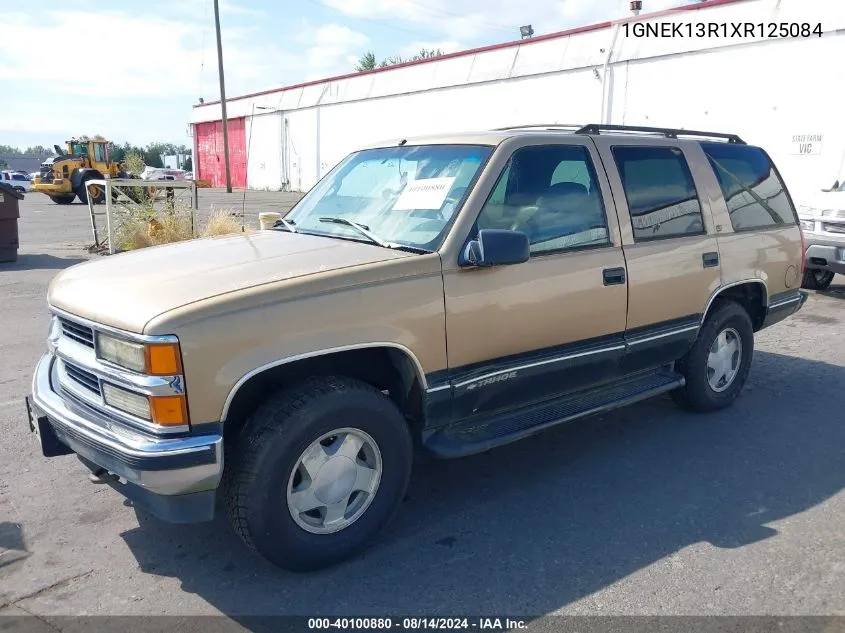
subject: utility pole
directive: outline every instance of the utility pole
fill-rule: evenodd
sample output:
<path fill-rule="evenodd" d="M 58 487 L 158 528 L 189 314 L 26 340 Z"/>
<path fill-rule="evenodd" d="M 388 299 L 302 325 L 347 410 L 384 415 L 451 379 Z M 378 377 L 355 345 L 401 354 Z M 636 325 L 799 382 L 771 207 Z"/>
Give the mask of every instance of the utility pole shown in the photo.
<path fill-rule="evenodd" d="M 224 154 L 227 193 L 231 193 L 232 189 L 230 169 L 229 147 L 228 138 L 228 125 L 224 75 L 221 34 L 219 12 L 219 4 L 218 0 L 214 0 L 214 10 L 217 46 L 218 68 L 219 77 L 223 132 Z"/>

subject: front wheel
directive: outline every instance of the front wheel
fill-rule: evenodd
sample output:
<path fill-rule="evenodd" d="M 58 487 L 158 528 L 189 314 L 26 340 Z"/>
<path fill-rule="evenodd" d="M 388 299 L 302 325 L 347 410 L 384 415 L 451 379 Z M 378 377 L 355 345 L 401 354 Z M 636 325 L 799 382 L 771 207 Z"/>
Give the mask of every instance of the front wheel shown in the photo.
<path fill-rule="evenodd" d="M 387 396 L 363 382 L 341 377 L 313 378 L 299 387 L 280 392 L 261 405 L 231 447 L 223 483 L 226 502 L 234 528 L 248 545 L 279 567 L 296 571 L 311 570 L 333 565 L 360 552 L 393 516 L 405 494 L 412 464 L 412 442 L 404 416 Z"/>
<path fill-rule="evenodd" d="M 67 205 L 72 203 L 74 199 L 73 195 L 68 196 L 66 195 L 53 195 L 55 196 L 50 196 L 52 201 L 57 204 L 63 205 Z"/>
<path fill-rule="evenodd" d="M 802 284 L 802 288 L 813 290 L 825 290 L 830 286 L 835 276 L 835 272 L 818 269 L 807 269 L 804 274 Z"/>
<path fill-rule="evenodd" d="M 686 356 L 676 363 L 676 369 L 685 379 L 685 386 L 672 392 L 673 399 L 684 408 L 701 412 L 712 411 L 726 407 L 733 403 L 745 384 L 753 356 L 754 340 L 753 326 L 746 310 L 732 301 L 727 301 L 715 306 L 706 319 L 691 349 Z"/>
<path fill-rule="evenodd" d="M 102 204 L 105 200 L 105 189 L 99 185 L 92 185 L 88 186 L 88 181 L 83 179 L 76 192 L 78 198 L 83 204 L 87 204 L 90 196 L 90 198 L 94 204 Z"/>

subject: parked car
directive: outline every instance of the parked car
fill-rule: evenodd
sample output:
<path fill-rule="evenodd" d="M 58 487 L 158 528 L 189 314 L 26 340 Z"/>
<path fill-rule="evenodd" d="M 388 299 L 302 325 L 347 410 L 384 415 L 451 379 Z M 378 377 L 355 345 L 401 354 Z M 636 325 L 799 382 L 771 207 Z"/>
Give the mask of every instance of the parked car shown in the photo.
<path fill-rule="evenodd" d="M 593 125 L 577 129 L 522 128 L 382 143 L 351 154 L 318 183 L 274 229 L 158 247 L 76 265 L 57 274 L 46 296 L 53 315 L 46 351 L 35 371 L 29 418 L 46 457 L 75 453 L 97 478 L 167 522 L 212 520 L 218 487 L 236 532 L 267 559 L 284 568 L 302 571 L 330 565 L 359 552 L 384 527 L 405 496 L 415 448 L 436 457 L 451 458 L 481 452 L 577 419 L 665 393 L 690 411 L 707 412 L 727 407 L 739 396 L 751 367 L 755 333 L 792 315 L 804 305 L 802 237 L 790 195 L 766 152 L 732 135 Z"/>
<path fill-rule="evenodd" d="M 798 212 L 807 247 L 806 256 L 807 266 L 802 285 L 805 289 L 824 290 L 830 286 L 836 274 L 845 274 L 845 181 L 841 185 L 838 181 L 830 189 L 822 191 L 806 204 L 798 206 Z"/>
<path fill-rule="evenodd" d="M 140 175 L 141 179 L 148 180 L 186 180 L 186 172 L 183 170 L 164 168 L 157 168 L 147 166 Z"/>
<path fill-rule="evenodd" d="M 32 183 L 30 179 L 24 174 L 19 172 L 8 170 L 0 171 L 0 181 L 10 186 L 17 191 L 23 193 L 31 191 Z"/>

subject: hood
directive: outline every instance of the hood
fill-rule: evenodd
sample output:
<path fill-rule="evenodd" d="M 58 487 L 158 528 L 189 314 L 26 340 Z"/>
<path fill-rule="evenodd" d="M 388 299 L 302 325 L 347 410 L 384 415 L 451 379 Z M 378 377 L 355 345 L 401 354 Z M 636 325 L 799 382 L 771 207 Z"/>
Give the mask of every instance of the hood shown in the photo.
<path fill-rule="evenodd" d="M 412 256 L 408 253 L 353 241 L 268 230 L 259 232 L 201 239 L 144 249 L 79 264 L 60 273 L 53 279 L 48 290 L 48 302 L 52 306 L 95 322 L 139 333 L 151 319 L 173 309 L 224 294 L 259 286 L 350 267 Z"/>

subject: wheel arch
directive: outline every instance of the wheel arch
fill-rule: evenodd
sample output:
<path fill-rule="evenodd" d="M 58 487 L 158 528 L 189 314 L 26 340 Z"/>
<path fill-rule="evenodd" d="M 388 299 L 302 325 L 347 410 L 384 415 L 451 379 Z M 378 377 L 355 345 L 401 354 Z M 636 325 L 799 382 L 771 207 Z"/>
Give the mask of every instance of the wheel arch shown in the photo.
<path fill-rule="evenodd" d="M 766 316 L 769 300 L 768 286 L 764 280 L 757 278 L 732 282 L 719 287 L 710 297 L 701 318 L 701 325 L 705 321 L 708 315 L 720 301 L 728 300 L 736 302 L 746 310 L 751 320 L 755 332 L 761 328 Z"/>
<path fill-rule="evenodd" d="M 388 394 L 397 405 L 411 424 L 422 420 L 423 396 L 427 387 L 425 374 L 419 361 L 410 349 L 397 343 L 375 342 L 314 351 L 300 355 L 276 360 L 256 368 L 241 377 L 228 393 L 221 416 L 225 436 L 236 434 L 259 404 L 269 393 L 312 376 L 325 375 L 342 375 L 361 380 Z"/>

